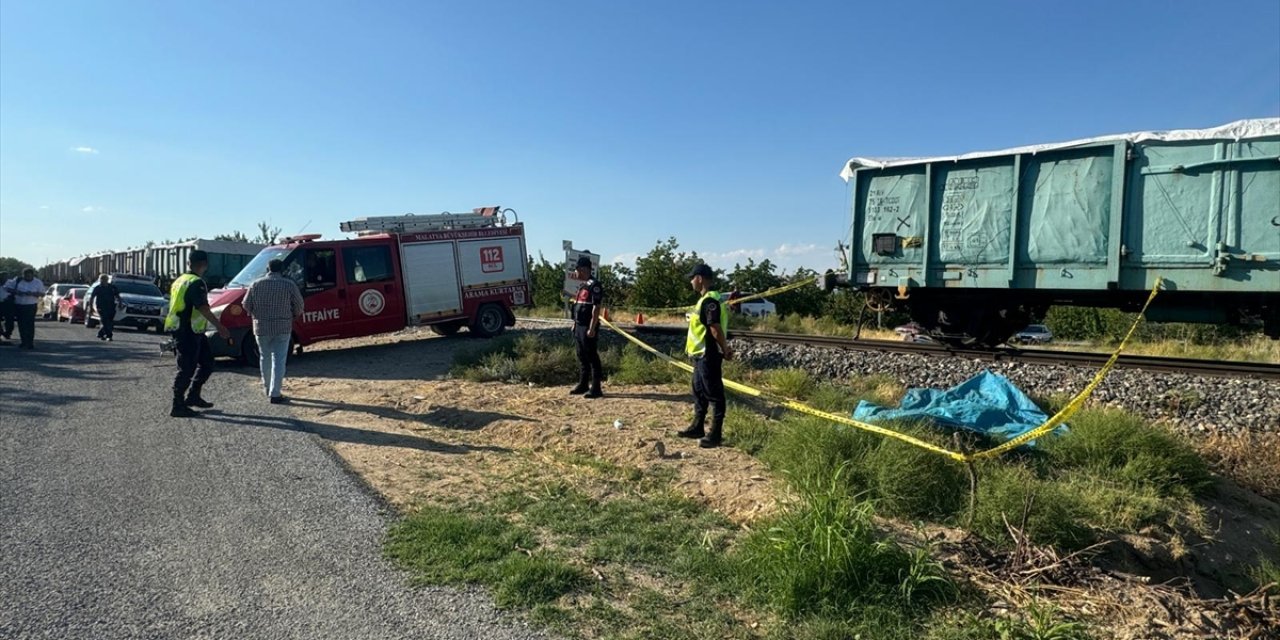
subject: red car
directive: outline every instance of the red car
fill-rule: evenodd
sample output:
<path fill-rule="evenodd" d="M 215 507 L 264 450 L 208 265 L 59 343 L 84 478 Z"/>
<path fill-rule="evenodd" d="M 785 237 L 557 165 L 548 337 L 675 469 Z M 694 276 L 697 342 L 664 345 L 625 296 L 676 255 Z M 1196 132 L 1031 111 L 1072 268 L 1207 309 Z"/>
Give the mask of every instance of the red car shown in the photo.
<path fill-rule="evenodd" d="M 56 317 L 59 322 L 66 321 L 74 323 L 83 323 L 85 319 L 85 313 L 84 304 L 88 289 L 87 287 L 74 287 L 57 300 Z"/>

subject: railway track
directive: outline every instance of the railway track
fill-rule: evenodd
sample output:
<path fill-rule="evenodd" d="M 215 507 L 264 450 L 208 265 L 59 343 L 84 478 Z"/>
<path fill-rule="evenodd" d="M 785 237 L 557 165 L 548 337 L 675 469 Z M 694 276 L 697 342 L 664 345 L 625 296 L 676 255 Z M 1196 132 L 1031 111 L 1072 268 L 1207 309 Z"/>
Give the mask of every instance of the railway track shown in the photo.
<path fill-rule="evenodd" d="M 732 331 L 732 338 L 744 340 L 885 353 L 907 353 L 939 358 L 959 358 L 988 360 L 994 362 L 1023 362 L 1048 365 L 1061 365 L 1098 368 L 1105 364 L 1110 354 L 1033 349 L 1006 348 L 993 350 L 956 348 L 937 344 L 882 340 L 855 340 L 850 338 L 748 331 Z M 1220 377 L 1280 380 L 1280 364 L 1236 361 L 1221 361 L 1122 354 L 1116 363 L 1117 367 L 1132 368 L 1150 371 Z M 617 323 L 619 327 L 640 332 L 662 334 L 683 334 L 687 328 L 683 326 L 663 325 L 640 325 Z M 565 320 L 545 320 L 521 318 L 521 321 L 549 324 L 567 324 Z"/>
<path fill-rule="evenodd" d="M 979 359 L 995 362 L 1009 362 L 1013 361 L 1049 365 L 1062 365 L 1097 368 L 1105 364 L 1110 354 L 1033 349 L 1006 348 L 993 350 L 983 349 L 964 349 L 935 344 L 879 340 L 856 340 L 848 338 L 745 331 L 734 331 L 731 336 L 736 339 L 886 353 L 907 353 L 929 357 Z M 1121 354 L 1116 367 L 1133 368 L 1149 371 L 1223 377 L 1280 380 L 1280 364 L 1236 361 L 1226 362 L 1220 361 Z M 685 327 L 663 327 L 642 325 L 634 328 L 644 331 L 662 333 L 684 333 Z"/>

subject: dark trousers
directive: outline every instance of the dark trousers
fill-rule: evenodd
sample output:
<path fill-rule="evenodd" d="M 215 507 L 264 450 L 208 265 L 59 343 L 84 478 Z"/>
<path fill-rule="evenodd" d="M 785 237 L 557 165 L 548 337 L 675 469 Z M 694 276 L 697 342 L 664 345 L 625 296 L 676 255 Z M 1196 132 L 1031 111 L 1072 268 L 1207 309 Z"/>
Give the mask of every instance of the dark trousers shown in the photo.
<path fill-rule="evenodd" d="M 16 317 L 15 303 L 12 297 L 0 302 L 0 334 L 7 338 L 11 336 L 15 325 Z"/>
<path fill-rule="evenodd" d="M 722 375 L 723 357 L 718 354 L 695 358 L 692 388 L 695 409 L 694 426 L 703 426 L 709 406 L 712 412 L 711 433 L 720 434 L 726 410 L 725 394 Z"/>
<path fill-rule="evenodd" d="M 18 329 L 21 337 L 21 345 L 28 348 L 32 347 L 35 333 L 35 321 L 37 305 L 15 305 Z"/>
<path fill-rule="evenodd" d="M 592 389 L 599 390 L 603 376 L 601 360 L 598 351 L 598 334 L 593 337 L 588 337 L 588 326 L 577 325 L 574 329 L 577 356 L 580 364 L 580 371 L 579 386 L 586 387 L 589 383 Z"/>
<path fill-rule="evenodd" d="M 203 333 L 198 334 L 190 331 L 180 330 L 174 333 L 177 356 L 178 371 L 174 381 L 173 390 L 175 403 L 181 403 L 185 397 L 199 397 L 202 387 L 213 372 L 214 360 L 209 341 Z"/>
<path fill-rule="evenodd" d="M 114 320 L 116 313 L 116 308 L 112 306 L 106 309 L 98 308 L 97 311 L 100 317 L 100 328 L 98 334 L 98 338 L 113 338 Z"/>

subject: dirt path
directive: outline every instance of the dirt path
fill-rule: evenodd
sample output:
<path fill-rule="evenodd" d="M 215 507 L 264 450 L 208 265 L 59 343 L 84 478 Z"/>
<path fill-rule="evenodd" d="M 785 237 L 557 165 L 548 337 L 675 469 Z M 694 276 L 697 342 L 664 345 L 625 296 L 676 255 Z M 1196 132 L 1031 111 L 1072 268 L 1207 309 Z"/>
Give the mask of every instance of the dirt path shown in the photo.
<path fill-rule="evenodd" d="M 537 387 L 498 383 L 476 383 L 447 378 L 455 351 L 477 344 L 468 337 L 439 338 L 425 331 L 404 331 L 396 334 L 324 343 L 291 361 L 285 388 L 293 413 L 311 423 L 358 428 L 368 437 L 333 439 L 328 436 L 349 431 L 320 432 L 352 469 L 399 509 L 418 502 L 447 502 L 491 495 L 526 462 L 577 456 L 595 458 L 622 468 L 652 471 L 661 466 L 674 475 L 677 490 L 739 523 L 750 522 L 775 510 L 775 486 L 760 461 L 735 449 L 700 450 L 695 442 L 673 437 L 690 420 L 691 403 L 687 395 L 670 387 L 632 386 L 606 389 L 607 397 L 593 401 L 566 393 L 571 381 L 560 387 Z"/>

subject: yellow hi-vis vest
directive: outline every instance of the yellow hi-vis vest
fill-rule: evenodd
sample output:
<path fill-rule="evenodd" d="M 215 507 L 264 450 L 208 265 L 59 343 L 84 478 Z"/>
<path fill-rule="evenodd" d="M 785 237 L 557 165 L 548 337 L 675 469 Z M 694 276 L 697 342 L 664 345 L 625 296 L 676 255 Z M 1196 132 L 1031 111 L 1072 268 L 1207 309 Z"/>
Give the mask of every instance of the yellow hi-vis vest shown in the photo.
<path fill-rule="evenodd" d="M 686 353 L 691 356 L 701 356 L 706 352 L 707 336 L 710 330 L 702 322 L 700 316 L 700 310 L 703 302 L 709 297 L 720 300 L 719 294 L 714 291 L 710 291 L 699 299 L 689 318 L 689 327 L 686 342 Z M 728 338 L 728 308 L 722 303 L 720 307 L 720 326 L 726 339 Z"/>
<path fill-rule="evenodd" d="M 169 332 L 178 330 L 180 323 L 180 315 L 186 308 L 185 294 L 192 283 L 199 281 L 200 277 L 194 274 L 184 273 L 175 280 L 171 286 L 169 310 L 165 320 L 165 330 Z M 190 312 L 190 325 L 193 333 L 203 333 L 207 326 L 207 321 L 204 316 L 192 308 Z"/>

